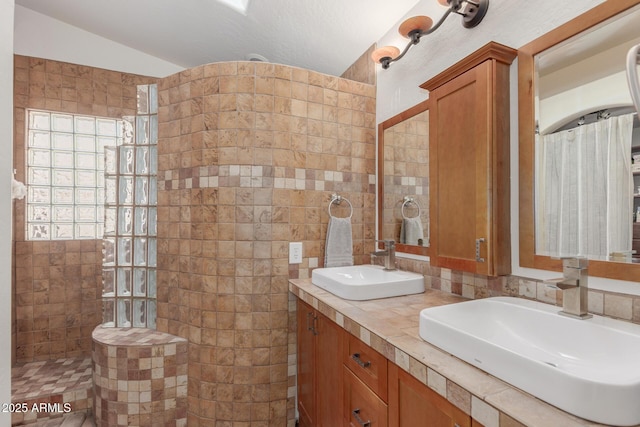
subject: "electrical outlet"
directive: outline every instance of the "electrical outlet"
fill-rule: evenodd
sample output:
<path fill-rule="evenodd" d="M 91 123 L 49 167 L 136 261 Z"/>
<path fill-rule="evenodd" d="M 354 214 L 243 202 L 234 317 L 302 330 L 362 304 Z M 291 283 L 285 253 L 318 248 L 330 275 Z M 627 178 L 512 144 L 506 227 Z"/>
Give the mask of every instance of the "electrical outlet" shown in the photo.
<path fill-rule="evenodd" d="M 290 242 L 289 245 L 289 264 L 298 264 L 302 263 L 302 248 L 303 250 L 302 242 Z"/>

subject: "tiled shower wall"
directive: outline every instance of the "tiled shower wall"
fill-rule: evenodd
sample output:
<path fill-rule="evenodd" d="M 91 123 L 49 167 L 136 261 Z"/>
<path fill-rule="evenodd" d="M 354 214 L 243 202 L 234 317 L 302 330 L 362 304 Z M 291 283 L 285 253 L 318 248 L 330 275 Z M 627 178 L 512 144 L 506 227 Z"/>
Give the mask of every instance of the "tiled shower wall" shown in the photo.
<path fill-rule="evenodd" d="M 295 378 L 295 329 L 290 326 L 287 279 L 308 276 L 310 268 L 322 265 L 330 196 L 333 191 L 349 199 L 355 209 L 352 217 L 355 263 L 369 262 L 369 252 L 373 250 L 375 211 L 375 86 L 290 67 L 263 63 L 235 62 L 200 66 L 159 81 L 159 182 L 158 231 L 158 329 L 189 339 L 189 426 L 217 425 L 276 426 L 293 425 Z M 288 265 L 288 242 L 301 241 L 304 245 L 302 265 Z M 344 216 L 346 207 L 334 207 L 334 214 Z"/>
<path fill-rule="evenodd" d="M 15 296 L 14 312 L 15 320 L 12 331 L 13 343 L 16 353 L 14 362 L 53 359 L 91 354 L 91 331 L 100 322 L 101 312 L 100 298 L 102 286 L 101 280 L 102 240 L 42 241 L 25 241 L 25 200 L 15 200 L 14 205 L 14 253 L 15 267 L 13 289 Z M 43 59 L 16 55 L 14 65 L 14 162 L 17 180 L 25 183 L 25 109 L 30 108 L 115 118 L 136 114 L 136 85 L 156 82 L 152 78 Z"/>

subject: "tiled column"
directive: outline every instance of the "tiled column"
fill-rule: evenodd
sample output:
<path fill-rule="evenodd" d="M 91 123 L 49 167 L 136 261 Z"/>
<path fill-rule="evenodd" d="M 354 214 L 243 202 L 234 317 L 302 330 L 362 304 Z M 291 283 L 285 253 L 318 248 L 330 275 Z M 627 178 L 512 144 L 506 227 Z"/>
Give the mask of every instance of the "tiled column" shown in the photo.
<path fill-rule="evenodd" d="M 143 328 L 107 328 L 98 326 L 93 333 L 94 394 L 95 398 L 94 409 L 96 426 L 121 426 L 186 426 L 187 404 L 187 343 L 185 339 L 160 332 Z"/>
<path fill-rule="evenodd" d="M 355 262 L 368 262 L 373 243 L 375 216 L 375 86 L 290 67 L 263 63 L 234 62 L 199 66 L 159 81 L 158 268 L 158 329 L 189 339 L 189 426 L 293 426 L 294 422 L 295 370 L 295 329 L 290 326 L 287 282 L 290 277 L 307 277 L 311 268 L 322 265 L 328 216 L 327 209 L 332 191 L 349 199 L 355 209 L 352 219 Z M 304 247 L 302 265 L 288 265 L 288 242 L 301 241 Z M 345 214 L 339 207 L 335 214 Z"/>

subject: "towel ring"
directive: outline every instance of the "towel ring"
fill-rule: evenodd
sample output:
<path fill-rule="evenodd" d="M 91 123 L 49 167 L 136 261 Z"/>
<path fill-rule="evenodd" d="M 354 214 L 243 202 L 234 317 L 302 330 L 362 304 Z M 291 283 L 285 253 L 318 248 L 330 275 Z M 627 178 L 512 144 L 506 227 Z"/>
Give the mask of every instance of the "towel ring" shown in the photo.
<path fill-rule="evenodd" d="M 349 219 L 352 217 L 353 213 L 353 207 L 350 201 L 347 199 L 339 195 L 335 194 L 333 194 L 330 201 L 328 208 L 328 212 L 330 217 L 335 217 L 331 212 L 331 206 L 334 204 L 340 205 L 342 201 L 344 201 L 348 203 L 350 209 L 350 213 L 348 217 L 344 217 Z"/>
<path fill-rule="evenodd" d="M 410 204 L 412 203 L 416 205 L 418 212 L 417 216 L 413 218 L 419 218 L 421 215 L 421 210 L 420 206 L 414 199 L 414 198 L 408 196 L 404 196 L 403 203 L 401 209 L 401 214 L 404 220 L 405 219 L 411 219 L 405 215 L 405 207 Z"/>

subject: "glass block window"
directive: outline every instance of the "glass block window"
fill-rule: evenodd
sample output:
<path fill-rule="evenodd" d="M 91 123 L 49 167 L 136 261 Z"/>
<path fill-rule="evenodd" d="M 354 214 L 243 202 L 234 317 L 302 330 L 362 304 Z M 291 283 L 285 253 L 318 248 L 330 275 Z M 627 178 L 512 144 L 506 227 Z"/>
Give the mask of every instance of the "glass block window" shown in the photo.
<path fill-rule="evenodd" d="M 123 145 L 105 148 L 105 212 L 103 250 L 103 327 L 142 327 L 156 329 L 156 270 L 157 248 L 157 178 L 158 160 L 157 85 L 138 85 L 137 90 L 137 115 L 123 117 Z"/>
<path fill-rule="evenodd" d="M 27 205 L 26 236 L 27 240 L 65 240 L 102 238 L 104 227 L 104 148 L 119 145 L 122 141 L 122 120 L 33 110 L 27 110 L 27 151 Z"/>

